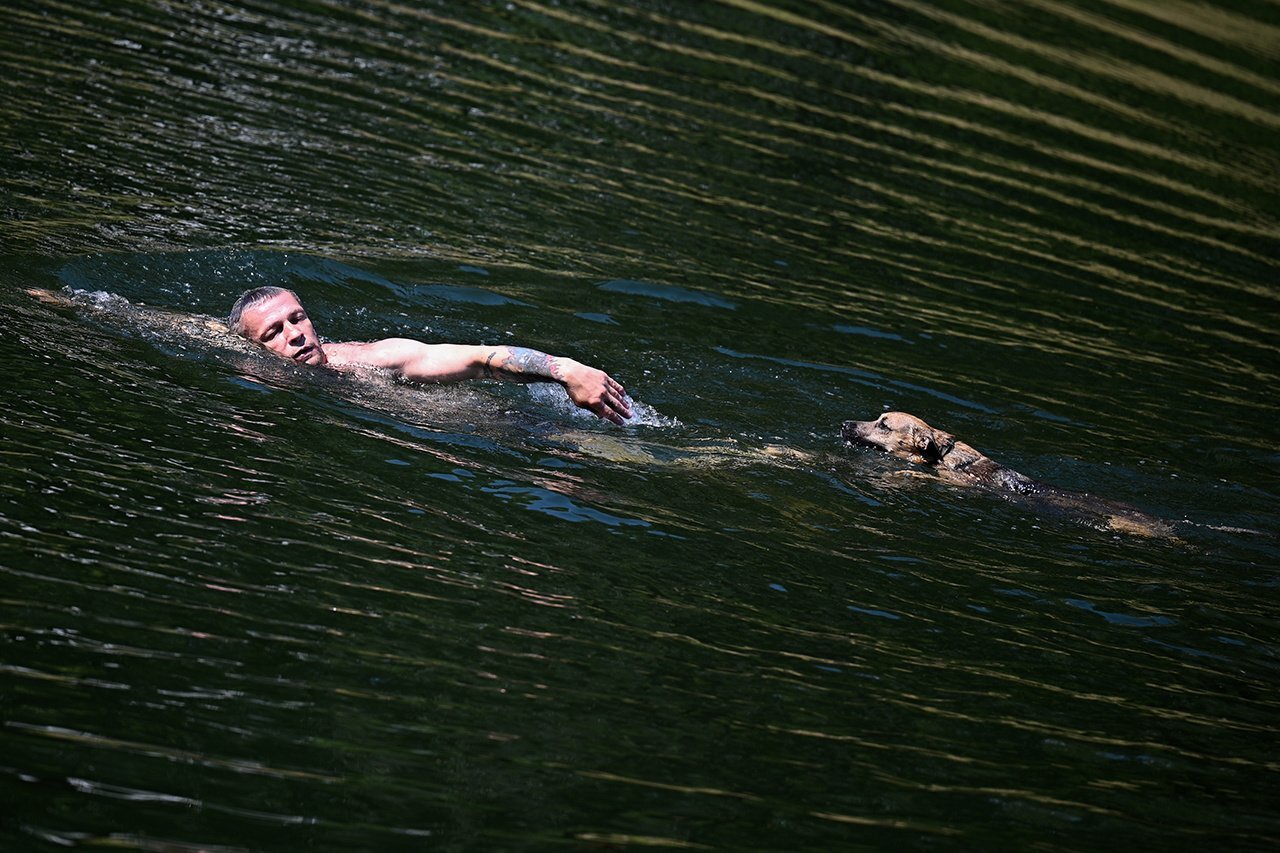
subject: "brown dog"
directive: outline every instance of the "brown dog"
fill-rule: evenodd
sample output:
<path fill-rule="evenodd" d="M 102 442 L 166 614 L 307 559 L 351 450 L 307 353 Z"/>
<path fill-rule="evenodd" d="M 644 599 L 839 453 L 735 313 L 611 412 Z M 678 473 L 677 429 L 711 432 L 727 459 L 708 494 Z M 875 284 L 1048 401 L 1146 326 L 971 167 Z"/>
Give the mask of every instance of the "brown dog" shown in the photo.
<path fill-rule="evenodd" d="M 943 478 L 959 485 L 983 486 L 1049 503 L 1059 507 L 1087 512 L 1101 517 L 1107 528 L 1145 536 L 1172 536 L 1172 528 L 1167 522 L 1145 514 L 1135 508 L 1044 484 L 1000 464 L 950 434 L 934 428 L 918 417 L 902 412 L 888 412 L 873 421 L 845 421 L 842 427 L 842 437 L 851 443 L 879 448 L 905 460 L 932 468 Z"/>

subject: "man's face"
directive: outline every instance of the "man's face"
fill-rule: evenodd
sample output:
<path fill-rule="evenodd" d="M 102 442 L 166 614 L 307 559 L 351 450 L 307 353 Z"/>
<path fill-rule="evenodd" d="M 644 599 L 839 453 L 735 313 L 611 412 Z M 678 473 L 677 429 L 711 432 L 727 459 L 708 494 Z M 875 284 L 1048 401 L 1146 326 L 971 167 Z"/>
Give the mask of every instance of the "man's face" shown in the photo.
<path fill-rule="evenodd" d="M 241 316 L 243 328 L 247 337 L 276 353 L 301 363 L 320 365 L 327 363 L 327 357 L 317 337 L 310 319 L 302 305 L 292 293 L 285 292 L 244 310 Z"/>

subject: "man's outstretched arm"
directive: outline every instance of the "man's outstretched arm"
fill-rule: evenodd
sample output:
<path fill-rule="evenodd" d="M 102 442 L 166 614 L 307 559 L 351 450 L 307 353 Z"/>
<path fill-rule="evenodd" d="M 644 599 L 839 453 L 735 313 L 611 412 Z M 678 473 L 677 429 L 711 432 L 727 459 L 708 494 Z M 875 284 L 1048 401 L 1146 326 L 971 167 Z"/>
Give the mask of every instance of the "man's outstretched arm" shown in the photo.
<path fill-rule="evenodd" d="M 408 339 L 393 338 L 366 344 L 326 344 L 324 348 L 334 367 L 361 365 L 391 369 L 407 380 L 428 383 L 448 382 L 486 378 L 522 383 L 553 382 L 563 385 L 573 403 L 619 425 L 632 414 L 623 386 L 606 373 L 571 359 L 521 347 L 498 346 L 492 347 L 449 344 L 428 344 Z"/>

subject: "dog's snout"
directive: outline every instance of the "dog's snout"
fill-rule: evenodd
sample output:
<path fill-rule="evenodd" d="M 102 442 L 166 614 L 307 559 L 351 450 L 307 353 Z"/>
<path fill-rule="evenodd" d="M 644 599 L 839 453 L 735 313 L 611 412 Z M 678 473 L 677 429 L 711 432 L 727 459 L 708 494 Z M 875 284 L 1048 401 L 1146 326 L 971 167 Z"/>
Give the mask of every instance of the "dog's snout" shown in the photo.
<path fill-rule="evenodd" d="M 843 439 L 849 442 L 857 443 L 865 439 L 870 422 L 865 422 L 853 420 L 848 420 L 842 423 L 841 434 Z"/>

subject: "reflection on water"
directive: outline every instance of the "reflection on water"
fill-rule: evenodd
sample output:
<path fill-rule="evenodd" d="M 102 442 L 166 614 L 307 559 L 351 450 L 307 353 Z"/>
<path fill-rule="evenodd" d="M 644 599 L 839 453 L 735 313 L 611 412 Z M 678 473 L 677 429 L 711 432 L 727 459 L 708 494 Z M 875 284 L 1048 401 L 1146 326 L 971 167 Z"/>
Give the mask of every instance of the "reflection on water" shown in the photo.
<path fill-rule="evenodd" d="M 299 4 L 254 1 L 192 5 L 30 2 L 4 10 L 0 349 L 8 376 L 0 432 L 0 794 L 0 847 L 225 850 L 629 847 L 762 848 L 1274 846 L 1276 766 L 1259 744 L 1275 740 L 1277 462 L 1274 416 L 1277 219 L 1275 172 L 1280 19 L 1267 4 L 1087 2 L 716 3 Z M 555 388 L 480 384 L 425 389 L 278 363 L 209 325 L 244 288 L 269 283 L 296 288 L 327 338 L 519 343 L 601 365 L 626 383 L 639 417 L 615 430 L 574 409 Z M 1255 536 L 1184 524 L 1173 541 L 1114 536 L 1073 517 L 907 474 L 905 462 L 840 445 L 837 425 L 889 407 L 915 412 L 1023 473 L 1171 519 L 1261 531 Z M 30 299 L 28 287 L 75 294 L 71 309 Z"/>

